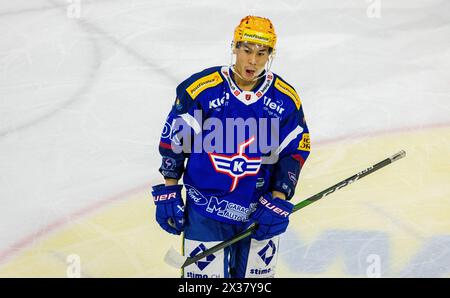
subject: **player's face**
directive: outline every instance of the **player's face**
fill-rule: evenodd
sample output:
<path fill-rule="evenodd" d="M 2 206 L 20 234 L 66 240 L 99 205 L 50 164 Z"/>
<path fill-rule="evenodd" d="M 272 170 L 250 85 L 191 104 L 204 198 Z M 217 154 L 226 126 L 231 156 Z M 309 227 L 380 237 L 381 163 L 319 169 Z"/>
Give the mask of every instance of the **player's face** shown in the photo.
<path fill-rule="evenodd" d="M 242 43 L 239 47 L 235 49 L 236 58 L 236 62 L 234 67 L 237 72 L 241 75 L 243 79 L 248 81 L 252 81 L 260 75 L 269 59 L 270 55 L 269 51 L 269 47 L 250 43 Z"/>

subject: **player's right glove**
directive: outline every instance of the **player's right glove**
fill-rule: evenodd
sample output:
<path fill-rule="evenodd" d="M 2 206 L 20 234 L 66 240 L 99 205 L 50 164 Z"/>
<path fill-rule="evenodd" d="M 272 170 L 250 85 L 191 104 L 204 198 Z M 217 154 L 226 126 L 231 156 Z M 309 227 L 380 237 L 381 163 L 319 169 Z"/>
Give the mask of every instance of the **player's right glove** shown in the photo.
<path fill-rule="evenodd" d="M 289 223 L 289 216 L 292 212 L 294 205 L 288 201 L 275 197 L 274 199 L 270 193 L 267 193 L 260 197 L 258 206 L 254 212 L 250 216 L 248 226 L 255 221 L 258 222 L 258 226 L 252 235 L 252 238 L 259 240 L 269 239 L 280 234 L 285 232 Z"/>
<path fill-rule="evenodd" d="M 156 220 L 161 227 L 161 228 L 170 233 L 178 235 L 183 231 L 184 227 L 184 203 L 181 195 L 182 185 L 165 186 L 164 184 L 160 184 L 153 187 L 152 193 L 156 207 Z"/>

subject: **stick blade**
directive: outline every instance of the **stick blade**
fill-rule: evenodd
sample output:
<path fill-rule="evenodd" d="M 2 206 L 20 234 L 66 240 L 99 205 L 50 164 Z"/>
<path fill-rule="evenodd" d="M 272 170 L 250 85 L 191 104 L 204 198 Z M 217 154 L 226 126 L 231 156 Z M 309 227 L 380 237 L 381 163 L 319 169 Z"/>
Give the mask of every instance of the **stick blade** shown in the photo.
<path fill-rule="evenodd" d="M 172 245 L 165 255 L 164 260 L 165 263 L 171 266 L 179 269 L 182 268 L 182 267 L 187 259 L 188 258 L 181 255 L 177 252 L 173 246 Z"/>

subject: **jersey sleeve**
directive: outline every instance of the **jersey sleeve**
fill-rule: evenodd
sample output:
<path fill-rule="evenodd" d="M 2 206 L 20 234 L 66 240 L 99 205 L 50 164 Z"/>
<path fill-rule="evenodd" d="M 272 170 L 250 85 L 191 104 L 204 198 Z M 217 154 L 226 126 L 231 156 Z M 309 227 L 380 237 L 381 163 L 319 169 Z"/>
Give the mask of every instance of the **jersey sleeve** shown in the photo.
<path fill-rule="evenodd" d="M 272 190 L 276 190 L 284 194 L 289 201 L 293 197 L 300 173 L 303 166 L 310 153 L 310 147 L 309 130 L 304 115 L 302 106 L 300 106 L 298 110 L 296 109 L 283 121 L 282 121 L 280 129 L 281 143 L 278 149 L 278 160 L 274 166 L 274 170 L 271 181 Z"/>
<path fill-rule="evenodd" d="M 189 155 L 191 141 L 193 136 L 196 132 L 199 125 L 195 119 L 195 110 L 200 109 L 198 102 L 193 99 L 186 91 L 187 80 L 178 86 L 176 92 L 176 99 L 166 120 L 163 131 L 161 135 L 159 146 L 159 152 L 162 158 L 162 162 L 159 171 L 165 178 L 171 178 L 179 180 L 183 174 L 185 168 L 184 164 L 186 159 Z"/>

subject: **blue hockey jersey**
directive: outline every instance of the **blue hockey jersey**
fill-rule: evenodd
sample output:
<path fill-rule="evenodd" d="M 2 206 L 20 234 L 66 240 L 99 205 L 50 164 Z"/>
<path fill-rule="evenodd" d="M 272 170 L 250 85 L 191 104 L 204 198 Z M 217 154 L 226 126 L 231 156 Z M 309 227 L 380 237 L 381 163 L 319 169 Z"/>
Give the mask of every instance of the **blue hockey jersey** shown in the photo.
<path fill-rule="evenodd" d="M 276 190 L 285 194 L 288 199 L 292 198 L 301 169 L 310 152 L 309 132 L 303 113 L 301 101 L 295 89 L 274 73 L 267 71 L 252 91 L 243 91 L 235 84 L 232 71 L 229 66 L 216 66 L 193 75 L 177 86 L 175 102 L 166 121 L 160 141 L 159 150 L 162 156 L 162 163 L 159 170 L 165 178 L 183 179 L 186 190 L 187 203 L 203 215 L 223 222 L 232 223 L 245 222 L 257 204 L 257 200 L 264 192 Z"/>

